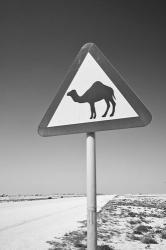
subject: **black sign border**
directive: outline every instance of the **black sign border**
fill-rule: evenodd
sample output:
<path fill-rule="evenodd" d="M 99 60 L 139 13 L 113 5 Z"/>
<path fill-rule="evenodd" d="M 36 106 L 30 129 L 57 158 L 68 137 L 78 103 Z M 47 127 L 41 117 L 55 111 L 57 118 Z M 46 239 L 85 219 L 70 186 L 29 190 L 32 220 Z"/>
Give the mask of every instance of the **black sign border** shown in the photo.
<path fill-rule="evenodd" d="M 99 131 L 120 129 L 138 127 L 147 126 L 151 121 L 152 117 L 150 113 L 144 105 L 134 93 L 127 84 L 123 78 L 120 74 L 103 54 L 94 43 L 86 43 L 81 49 L 77 55 L 66 76 L 63 82 L 57 92 L 54 99 L 43 118 L 40 124 L 38 129 L 38 133 L 42 136 L 50 136 L 71 134 L 80 133 L 85 133 Z M 82 63 L 88 52 L 90 53 L 107 75 L 112 81 L 129 103 L 139 116 L 137 117 L 125 118 L 121 119 L 98 121 L 78 124 L 62 125 L 64 126 L 47 127 L 51 119 L 59 105 L 63 97 Z"/>

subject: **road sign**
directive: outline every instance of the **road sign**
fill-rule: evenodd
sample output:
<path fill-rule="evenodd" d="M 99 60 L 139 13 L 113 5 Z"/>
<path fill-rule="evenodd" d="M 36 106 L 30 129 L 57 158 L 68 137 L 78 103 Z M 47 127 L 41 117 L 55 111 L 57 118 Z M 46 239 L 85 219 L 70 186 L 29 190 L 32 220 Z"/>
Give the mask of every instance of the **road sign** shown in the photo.
<path fill-rule="evenodd" d="M 96 46 L 95 44 L 91 43 L 84 45 L 76 57 L 65 79 L 55 97 L 52 103 L 41 122 L 38 130 L 40 135 L 45 136 L 49 136 L 73 133 L 87 133 L 87 250 L 97 250 L 97 230 L 96 207 L 96 168 L 95 131 L 126 128 L 144 126 L 148 124 L 151 120 L 151 115 L 146 108 L 125 82 L 121 76 L 108 60 Z"/>
<path fill-rule="evenodd" d="M 103 130 L 108 130 L 144 126 L 148 124 L 151 120 L 151 115 L 144 105 L 133 92 L 122 77 L 98 48 L 94 43 L 88 43 L 83 46 L 78 54 L 69 70 L 65 79 L 61 85 L 53 101 L 41 122 L 39 126 L 39 134 L 43 136 L 49 136 L 74 133 L 85 133 Z"/>

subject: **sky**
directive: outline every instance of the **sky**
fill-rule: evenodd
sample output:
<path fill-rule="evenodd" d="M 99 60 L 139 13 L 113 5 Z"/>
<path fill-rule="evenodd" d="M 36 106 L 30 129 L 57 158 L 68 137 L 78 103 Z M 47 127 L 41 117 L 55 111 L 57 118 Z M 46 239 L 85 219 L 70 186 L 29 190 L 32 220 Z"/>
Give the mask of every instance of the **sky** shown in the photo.
<path fill-rule="evenodd" d="M 37 130 L 41 120 L 53 99 L 58 88 L 61 84 L 69 67 L 80 49 L 86 42 L 92 42 L 96 44 L 125 79 L 128 84 L 149 110 L 152 115 L 152 122 L 147 127 L 98 132 L 96 134 L 97 180 L 97 192 L 110 194 L 139 193 L 166 193 L 166 168 L 165 163 L 166 151 L 166 100 L 165 96 L 166 90 L 166 76 L 165 71 L 166 61 L 166 21 L 164 1 L 158 0 L 134 0 L 109 0 L 83 1 L 79 0 L 15 1 L 2 1 L 0 9 L 0 30 L 1 34 L 0 47 L 0 120 L 1 127 L 0 134 L 0 194 L 71 193 L 86 193 L 86 134 L 78 134 L 43 138 L 38 135 Z"/>

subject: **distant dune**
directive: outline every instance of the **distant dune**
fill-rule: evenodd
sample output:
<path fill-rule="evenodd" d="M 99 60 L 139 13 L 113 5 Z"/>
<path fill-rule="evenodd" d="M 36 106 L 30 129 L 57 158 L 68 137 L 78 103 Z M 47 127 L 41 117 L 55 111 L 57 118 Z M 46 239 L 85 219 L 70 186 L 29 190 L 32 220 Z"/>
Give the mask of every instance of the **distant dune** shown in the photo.
<path fill-rule="evenodd" d="M 51 199 L 55 199 L 67 197 L 83 197 L 86 195 L 82 194 L 49 194 L 45 195 L 41 194 L 25 195 L 11 195 L 3 194 L 1 195 L 0 196 L 0 202 L 10 202 L 14 201 L 13 202 L 25 201 L 42 200 Z"/>

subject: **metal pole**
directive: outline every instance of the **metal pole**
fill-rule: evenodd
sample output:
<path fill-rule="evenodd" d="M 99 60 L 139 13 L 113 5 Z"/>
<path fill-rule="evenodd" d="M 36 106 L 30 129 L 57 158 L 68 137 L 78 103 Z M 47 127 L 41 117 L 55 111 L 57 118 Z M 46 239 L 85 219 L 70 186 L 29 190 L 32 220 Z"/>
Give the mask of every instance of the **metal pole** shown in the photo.
<path fill-rule="evenodd" d="M 97 226 L 96 207 L 96 157 L 95 138 L 95 133 L 87 133 L 87 250 L 97 250 Z"/>

